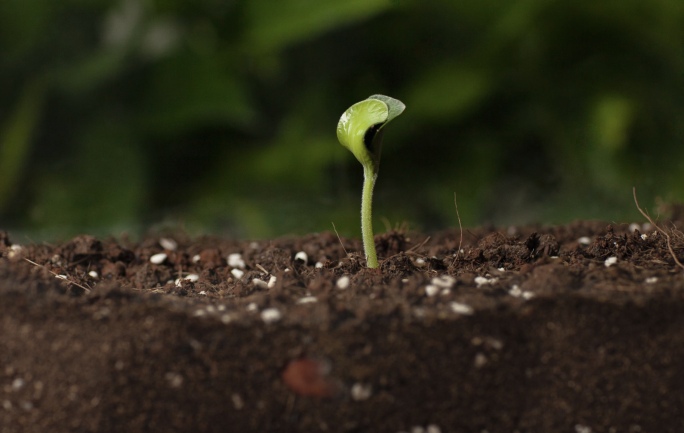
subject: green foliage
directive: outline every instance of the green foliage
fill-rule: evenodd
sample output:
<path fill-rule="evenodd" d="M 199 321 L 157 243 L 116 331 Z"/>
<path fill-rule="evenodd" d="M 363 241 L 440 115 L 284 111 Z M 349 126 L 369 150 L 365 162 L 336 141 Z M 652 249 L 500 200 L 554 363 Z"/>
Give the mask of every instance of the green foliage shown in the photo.
<path fill-rule="evenodd" d="M 383 181 L 377 191 L 376 216 L 390 215 L 429 228 L 455 225 L 452 192 L 458 194 L 459 210 L 466 224 L 486 222 L 559 221 L 583 217 L 619 219 L 638 217 L 631 202 L 631 188 L 636 185 L 647 204 L 647 195 L 684 200 L 684 147 L 684 2 L 673 0 L 634 1 L 544 0 L 495 1 L 339 0 L 331 3 L 312 0 L 203 0 L 192 2 L 177 0 L 5 0 L 0 5 L 0 226 L 65 233 L 163 220 L 178 220 L 203 231 L 222 230 L 253 237 L 330 229 L 332 220 L 344 234 L 353 234 L 357 215 L 354 204 L 362 182 L 330 130 L 345 105 L 375 91 L 395 95 L 411 107 L 411 115 L 388 131 L 392 145 L 383 156 Z"/>

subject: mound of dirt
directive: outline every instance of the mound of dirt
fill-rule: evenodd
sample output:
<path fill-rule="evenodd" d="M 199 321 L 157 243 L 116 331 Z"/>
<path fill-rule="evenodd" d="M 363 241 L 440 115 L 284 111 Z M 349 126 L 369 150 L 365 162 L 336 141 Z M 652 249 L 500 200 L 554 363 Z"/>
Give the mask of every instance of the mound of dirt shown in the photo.
<path fill-rule="evenodd" d="M 665 234 L 649 227 L 580 222 L 557 227 L 479 228 L 466 233 L 461 246 L 458 230 L 426 235 L 392 232 L 375 237 L 382 269 L 366 270 L 360 242 L 326 233 L 267 241 L 244 242 L 210 237 L 192 240 L 182 235 L 151 236 L 138 242 L 81 236 L 59 245 L 18 245 L 0 233 L 0 432 L 424 432 L 428 433 L 467 432 L 684 432 L 684 277 L 673 256 L 681 252 L 677 241 L 670 250 Z"/>

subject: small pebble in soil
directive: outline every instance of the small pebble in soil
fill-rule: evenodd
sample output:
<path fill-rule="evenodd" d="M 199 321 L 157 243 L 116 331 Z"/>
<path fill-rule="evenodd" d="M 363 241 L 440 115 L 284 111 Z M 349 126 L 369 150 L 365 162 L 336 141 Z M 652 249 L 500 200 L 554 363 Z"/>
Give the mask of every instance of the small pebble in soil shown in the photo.
<path fill-rule="evenodd" d="M 239 269 L 233 269 L 232 268 L 231 273 L 236 279 L 241 279 L 245 272 Z"/>
<path fill-rule="evenodd" d="M 246 265 L 240 253 L 233 253 L 228 255 L 227 259 L 227 263 L 229 267 L 244 269 Z"/>
<path fill-rule="evenodd" d="M 351 388 L 351 396 L 354 401 L 362 401 L 366 400 L 370 398 L 372 394 L 372 386 L 368 384 L 363 384 L 358 382 L 353 384 Z"/>
<path fill-rule="evenodd" d="M 300 251 L 295 254 L 294 260 L 297 261 L 307 264 L 308 262 L 308 256 L 305 251 Z"/>
<path fill-rule="evenodd" d="M 171 251 L 175 251 L 178 247 L 178 245 L 176 241 L 172 239 L 168 238 L 161 238 L 159 241 L 160 246 L 165 249 Z"/>
<path fill-rule="evenodd" d="M 329 362 L 311 358 L 302 358 L 290 361 L 284 370 L 281 376 L 284 383 L 292 392 L 302 396 L 324 398 L 331 397 L 337 393 L 337 384 L 329 378 L 331 367 Z"/>
<path fill-rule="evenodd" d="M 584 236 L 577 239 L 577 242 L 581 245 L 590 245 L 591 243 L 592 242 L 590 237 Z"/>
<path fill-rule="evenodd" d="M 609 267 L 617 263 L 618 259 L 617 257 L 613 256 L 608 258 L 604 261 L 604 263 L 605 267 Z"/>
<path fill-rule="evenodd" d="M 156 264 L 160 264 L 164 262 L 167 258 L 167 254 L 163 253 L 153 254 L 149 259 L 151 263 Z"/>
<path fill-rule="evenodd" d="M 268 324 L 273 323 L 278 321 L 282 318 L 282 314 L 278 309 L 274 308 L 266 308 L 268 309 L 264 309 L 261 313 L 261 318 L 264 322 Z"/>
<path fill-rule="evenodd" d="M 342 276 L 337 280 L 336 284 L 337 288 L 338 288 L 343 290 L 348 288 L 350 284 L 350 278 L 347 276 Z"/>
<path fill-rule="evenodd" d="M 469 305 L 457 302 L 451 302 L 450 307 L 454 312 L 459 314 L 466 315 L 472 315 L 474 312 L 473 308 Z"/>

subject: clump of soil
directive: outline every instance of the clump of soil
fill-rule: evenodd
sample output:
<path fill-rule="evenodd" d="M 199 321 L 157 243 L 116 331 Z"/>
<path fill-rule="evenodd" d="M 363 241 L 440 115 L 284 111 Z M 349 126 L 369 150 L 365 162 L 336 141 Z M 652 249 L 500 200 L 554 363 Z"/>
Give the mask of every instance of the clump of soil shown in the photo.
<path fill-rule="evenodd" d="M 19 245 L 0 233 L 0 432 L 56 431 L 65 432 L 296 432 L 684 432 L 684 278 L 672 255 L 683 252 L 676 235 L 670 251 L 665 234 L 650 227 L 581 222 L 559 227 L 480 228 L 466 232 L 462 246 L 458 230 L 427 235 L 392 232 L 375 237 L 382 268 L 366 270 L 360 241 L 325 233 L 266 241 L 245 242 L 211 237 L 192 239 L 182 235 L 151 236 L 138 242 L 81 236 L 59 245 Z"/>

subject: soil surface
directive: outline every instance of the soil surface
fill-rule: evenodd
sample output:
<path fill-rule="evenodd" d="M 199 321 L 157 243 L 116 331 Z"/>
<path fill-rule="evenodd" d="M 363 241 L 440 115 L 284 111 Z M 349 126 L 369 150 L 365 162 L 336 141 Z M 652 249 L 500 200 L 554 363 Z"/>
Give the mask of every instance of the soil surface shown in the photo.
<path fill-rule="evenodd" d="M 465 231 L 462 244 L 457 230 L 428 235 L 394 232 L 375 236 L 382 269 L 366 270 L 360 241 L 323 233 L 304 237 L 248 242 L 210 237 L 195 239 L 176 234 L 157 234 L 137 242 L 81 236 L 59 245 L 19 245 L 0 232 L 0 432 L 400 432 L 421 433 L 572 432 L 684 432 L 684 277 L 674 257 L 684 254 L 683 238 L 672 223 L 662 223 L 665 233 L 647 225 L 584 222 L 555 227 L 479 228 Z"/>

